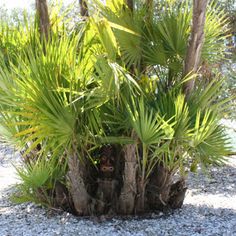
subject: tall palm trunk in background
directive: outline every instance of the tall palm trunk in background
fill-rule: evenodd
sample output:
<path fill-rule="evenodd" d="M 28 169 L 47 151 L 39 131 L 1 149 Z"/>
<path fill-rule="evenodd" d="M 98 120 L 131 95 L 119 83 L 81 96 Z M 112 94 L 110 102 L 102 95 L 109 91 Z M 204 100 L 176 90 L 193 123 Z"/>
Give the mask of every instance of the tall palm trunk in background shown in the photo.
<path fill-rule="evenodd" d="M 190 72 L 194 72 L 193 73 L 197 71 L 200 63 L 201 54 L 201 50 L 204 42 L 204 28 L 206 16 L 207 0 L 193 0 L 193 8 L 192 27 L 191 36 L 187 50 L 184 67 L 184 76 L 190 73 Z M 187 97 L 188 97 L 192 90 L 193 90 L 195 82 L 194 79 L 192 79 L 185 83 L 184 87 L 184 91 Z"/>
<path fill-rule="evenodd" d="M 88 12 L 88 8 L 86 0 L 79 0 L 80 8 L 80 12 L 82 17 L 88 17 L 89 16 Z"/>
<path fill-rule="evenodd" d="M 134 7 L 134 5 L 133 0 L 126 0 L 126 3 L 130 10 L 133 11 Z"/>
<path fill-rule="evenodd" d="M 146 11 L 146 17 L 145 15 L 146 21 L 149 25 L 150 24 L 153 18 L 154 8 L 154 4 L 153 0 L 147 0 L 145 1 Z"/>
<path fill-rule="evenodd" d="M 41 39 L 46 38 L 44 39 L 48 40 L 50 31 L 50 23 L 48 9 L 47 0 L 36 0 L 36 8 L 39 20 L 39 28 L 41 36 Z"/>
<path fill-rule="evenodd" d="M 149 11 L 153 11 L 153 9 L 154 5 L 153 0 L 146 0 L 145 3 L 146 7 L 148 10 Z"/>

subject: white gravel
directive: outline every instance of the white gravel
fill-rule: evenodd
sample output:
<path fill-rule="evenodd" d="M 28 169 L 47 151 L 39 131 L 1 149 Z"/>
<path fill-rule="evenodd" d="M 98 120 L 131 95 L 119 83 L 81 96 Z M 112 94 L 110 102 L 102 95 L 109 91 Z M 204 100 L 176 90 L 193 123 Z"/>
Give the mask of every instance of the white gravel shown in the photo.
<path fill-rule="evenodd" d="M 16 154 L 9 148 L 0 145 L 0 236 L 53 236 L 60 235 L 67 236 L 84 235 L 119 236 L 117 235 L 128 236 L 133 235 L 137 236 L 152 235 L 192 235 L 232 236 L 236 234 L 236 157 L 232 158 L 229 164 L 221 168 L 211 168 L 208 178 L 201 174 L 197 175 L 191 175 L 189 179 L 189 188 L 183 208 L 172 213 L 153 215 L 148 219 L 135 217 L 124 220 L 118 219 L 103 220 L 101 219 L 87 219 L 77 218 L 67 213 L 54 213 L 30 203 L 26 204 L 15 205 L 8 199 L 14 187 L 13 186 L 17 181 L 12 165 L 10 164 L 10 160 L 14 160 L 18 159 Z"/>

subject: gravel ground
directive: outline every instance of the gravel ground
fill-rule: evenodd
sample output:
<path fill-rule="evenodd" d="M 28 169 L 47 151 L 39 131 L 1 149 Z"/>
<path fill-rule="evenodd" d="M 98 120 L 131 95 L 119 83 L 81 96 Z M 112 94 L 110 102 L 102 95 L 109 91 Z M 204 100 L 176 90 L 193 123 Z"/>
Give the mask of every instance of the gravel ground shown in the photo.
<path fill-rule="evenodd" d="M 126 236 L 135 235 L 139 236 L 148 235 L 174 235 L 213 235 L 223 235 L 227 236 L 236 235 L 236 157 L 232 158 L 229 164 L 221 168 L 212 168 L 207 177 L 202 174 L 195 175 L 191 175 L 189 179 L 189 188 L 183 208 L 170 213 L 166 214 L 153 214 L 149 219 L 137 218 L 134 217 L 126 220 L 116 219 L 105 220 L 99 219 L 85 219 L 77 218 L 70 214 L 66 213 L 53 213 L 46 210 L 31 203 L 16 205 L 9 201 L 9 197 L 13 190 L 13 186 L 17 181 L 13 168 L 10 162 L 20 157 L 10 149 L 0 145 L 0 236 L 54 236 L 59 235 L 68 236 L 83 235 Z"/>

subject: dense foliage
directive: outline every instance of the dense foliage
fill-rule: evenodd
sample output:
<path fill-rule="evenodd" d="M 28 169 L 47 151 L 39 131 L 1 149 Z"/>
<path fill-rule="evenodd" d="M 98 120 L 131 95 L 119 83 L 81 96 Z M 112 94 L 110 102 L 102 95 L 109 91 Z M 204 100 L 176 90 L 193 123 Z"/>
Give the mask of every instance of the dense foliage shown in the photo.
<path fill-rule="evenodd" d="M 20 25 L 1 23 L 0 48 L 1 52 L 0 69 L 0 81 L 1 135 L 7 141 L 13 143 L 22 151 L 25 166 L 17 170 L 23 181 L 20 187 L 21 200 L 34 201 L 44 204 L 63 208 L 81 215 L 112 213 L 129 214 L 168 207 L 176 208 L 182 205 L 186 188 L 184 181 L 190 171 L 196 171 L 199 164 L 206 167 L 211 164 L 220 164 L 230 151 L 220 120 L 227 110 L 228 99 L 223 99 L 221 95 L 224 80 L 216 76 L 209 81 L 203 80 L 204 76 L 199 74 L 183 77 L 183 64 L 186 53 L 191 26 L 191 5 L 186 1 L 176 5 L 170 5 L 157 16 L 141 5 L 133 12 L 121 1 L 108 1 L 105 6 L 98 1 L 93 1 L 99 11 L 90 16 L 86 21 L 81 21 L 74 31 L 69 31 L 62 19 L 54 16 L 49 42 L 40 40 L 37 21 L 26 20 Z M 202 51 L 202 63 L 216 63 L 224 57 L 225 49 L 224 41 L 227 36 L 227 31 L 225 15 L 213 2 L 208 8 L 205 30 L 205 39 Z M 196 87 L 187 100 L 182 88 L 185 81 L 196 78 Z M 178 179 L 173 178 L 178 173 Z"/>

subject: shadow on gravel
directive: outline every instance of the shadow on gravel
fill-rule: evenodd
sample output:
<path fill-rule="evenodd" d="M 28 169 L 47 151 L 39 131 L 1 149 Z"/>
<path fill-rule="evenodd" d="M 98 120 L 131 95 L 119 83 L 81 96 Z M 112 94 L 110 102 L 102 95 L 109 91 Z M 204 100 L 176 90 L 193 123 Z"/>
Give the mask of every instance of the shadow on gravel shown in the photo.
<path fill-rule="evenodd" d="M 231 195 L 236 195 L 236 167 L 235 167 L 229 165 L 222 167 L 212 168 L 209 173 L 205 175 L 201 174 L 197 174 L 189 180 L 189 184 L 188 189 L 194 190 L 193 195 L 200 194 L 198 193 L 203 193 Z"/>
<path fill-rule="evenodd" d="M 218 221 L 226 224 L 228 222 L 232 221 L 234 228 L 236 233 L 236 211 L 232 209 L 222 207 L 218 208 L 210 207 L 206 205 L 197 206 L 193 204 L 185 204 L 182 208 L 177 210 L 173 210 L 163 213 L 157 213 L 144 216 L 126 216 L 108 217 L 104 216 L 98 217 L 94 216 L 90 217 L 77 217 L 65 212 L 61 211 L 57 211 L 49 210 L 38 205 L 31 203 L 23 203 L 21 204 L 12 204 L 10 212 L 1 212 L 0 216 L 3 215 L 8 215 L 12 218 L 16 217 L 18 218 L 23 215 L 31 217 L 37 217 L 41 212 L 41 217 L 51 219 L 61 217 L 65 217 L 65 214 L 74 221 L 78 222 L 83 221 L 98 224 L 104 224 L 111 223 L 114 221 L 128 222 L 131 221 L 140 221 L 152 223 L 153 219 L 155 223 L 165 221 L 168 223 L 169 220 L 177 220 L 178 224 L 184 223 L 186 221 L 196 223 L 210 221 Z M 16 214 L 19 209 L 18 215 Z"/>
<path fill-rule="evenodd" d="M 23 205 L 14 206 L 9 212 L 0 212 L 0 225 L 8 234 L 4 235 L 59 235 L 63 236 L 86 235 L 98 235 L 133 236 L 137 235 L 141 236 L 154 235 L 160 236 L 169 235 L 199 235 L 203 236 L 208 235 L 225 235 L 227 236 L 236 235 L 236 211 L 225 208 L 214 208 L 203 205 L 199 206 L 188 204 L 184 205 L 183 208 L 178 210 L 169 212 L 165 214 L 154 214 L 150 217 L 125 217 L 96 219 L 94 218 L 78 218 L 65 214 L 54 214 L 50 218 L 44 209 L 37 207 L 32 204 L 21 204 Z M 8 222 L 17 222 L 16 229 L 10 226 Z M 51 233 L 59 229 L 62 233 L 56 234 Z"/>

